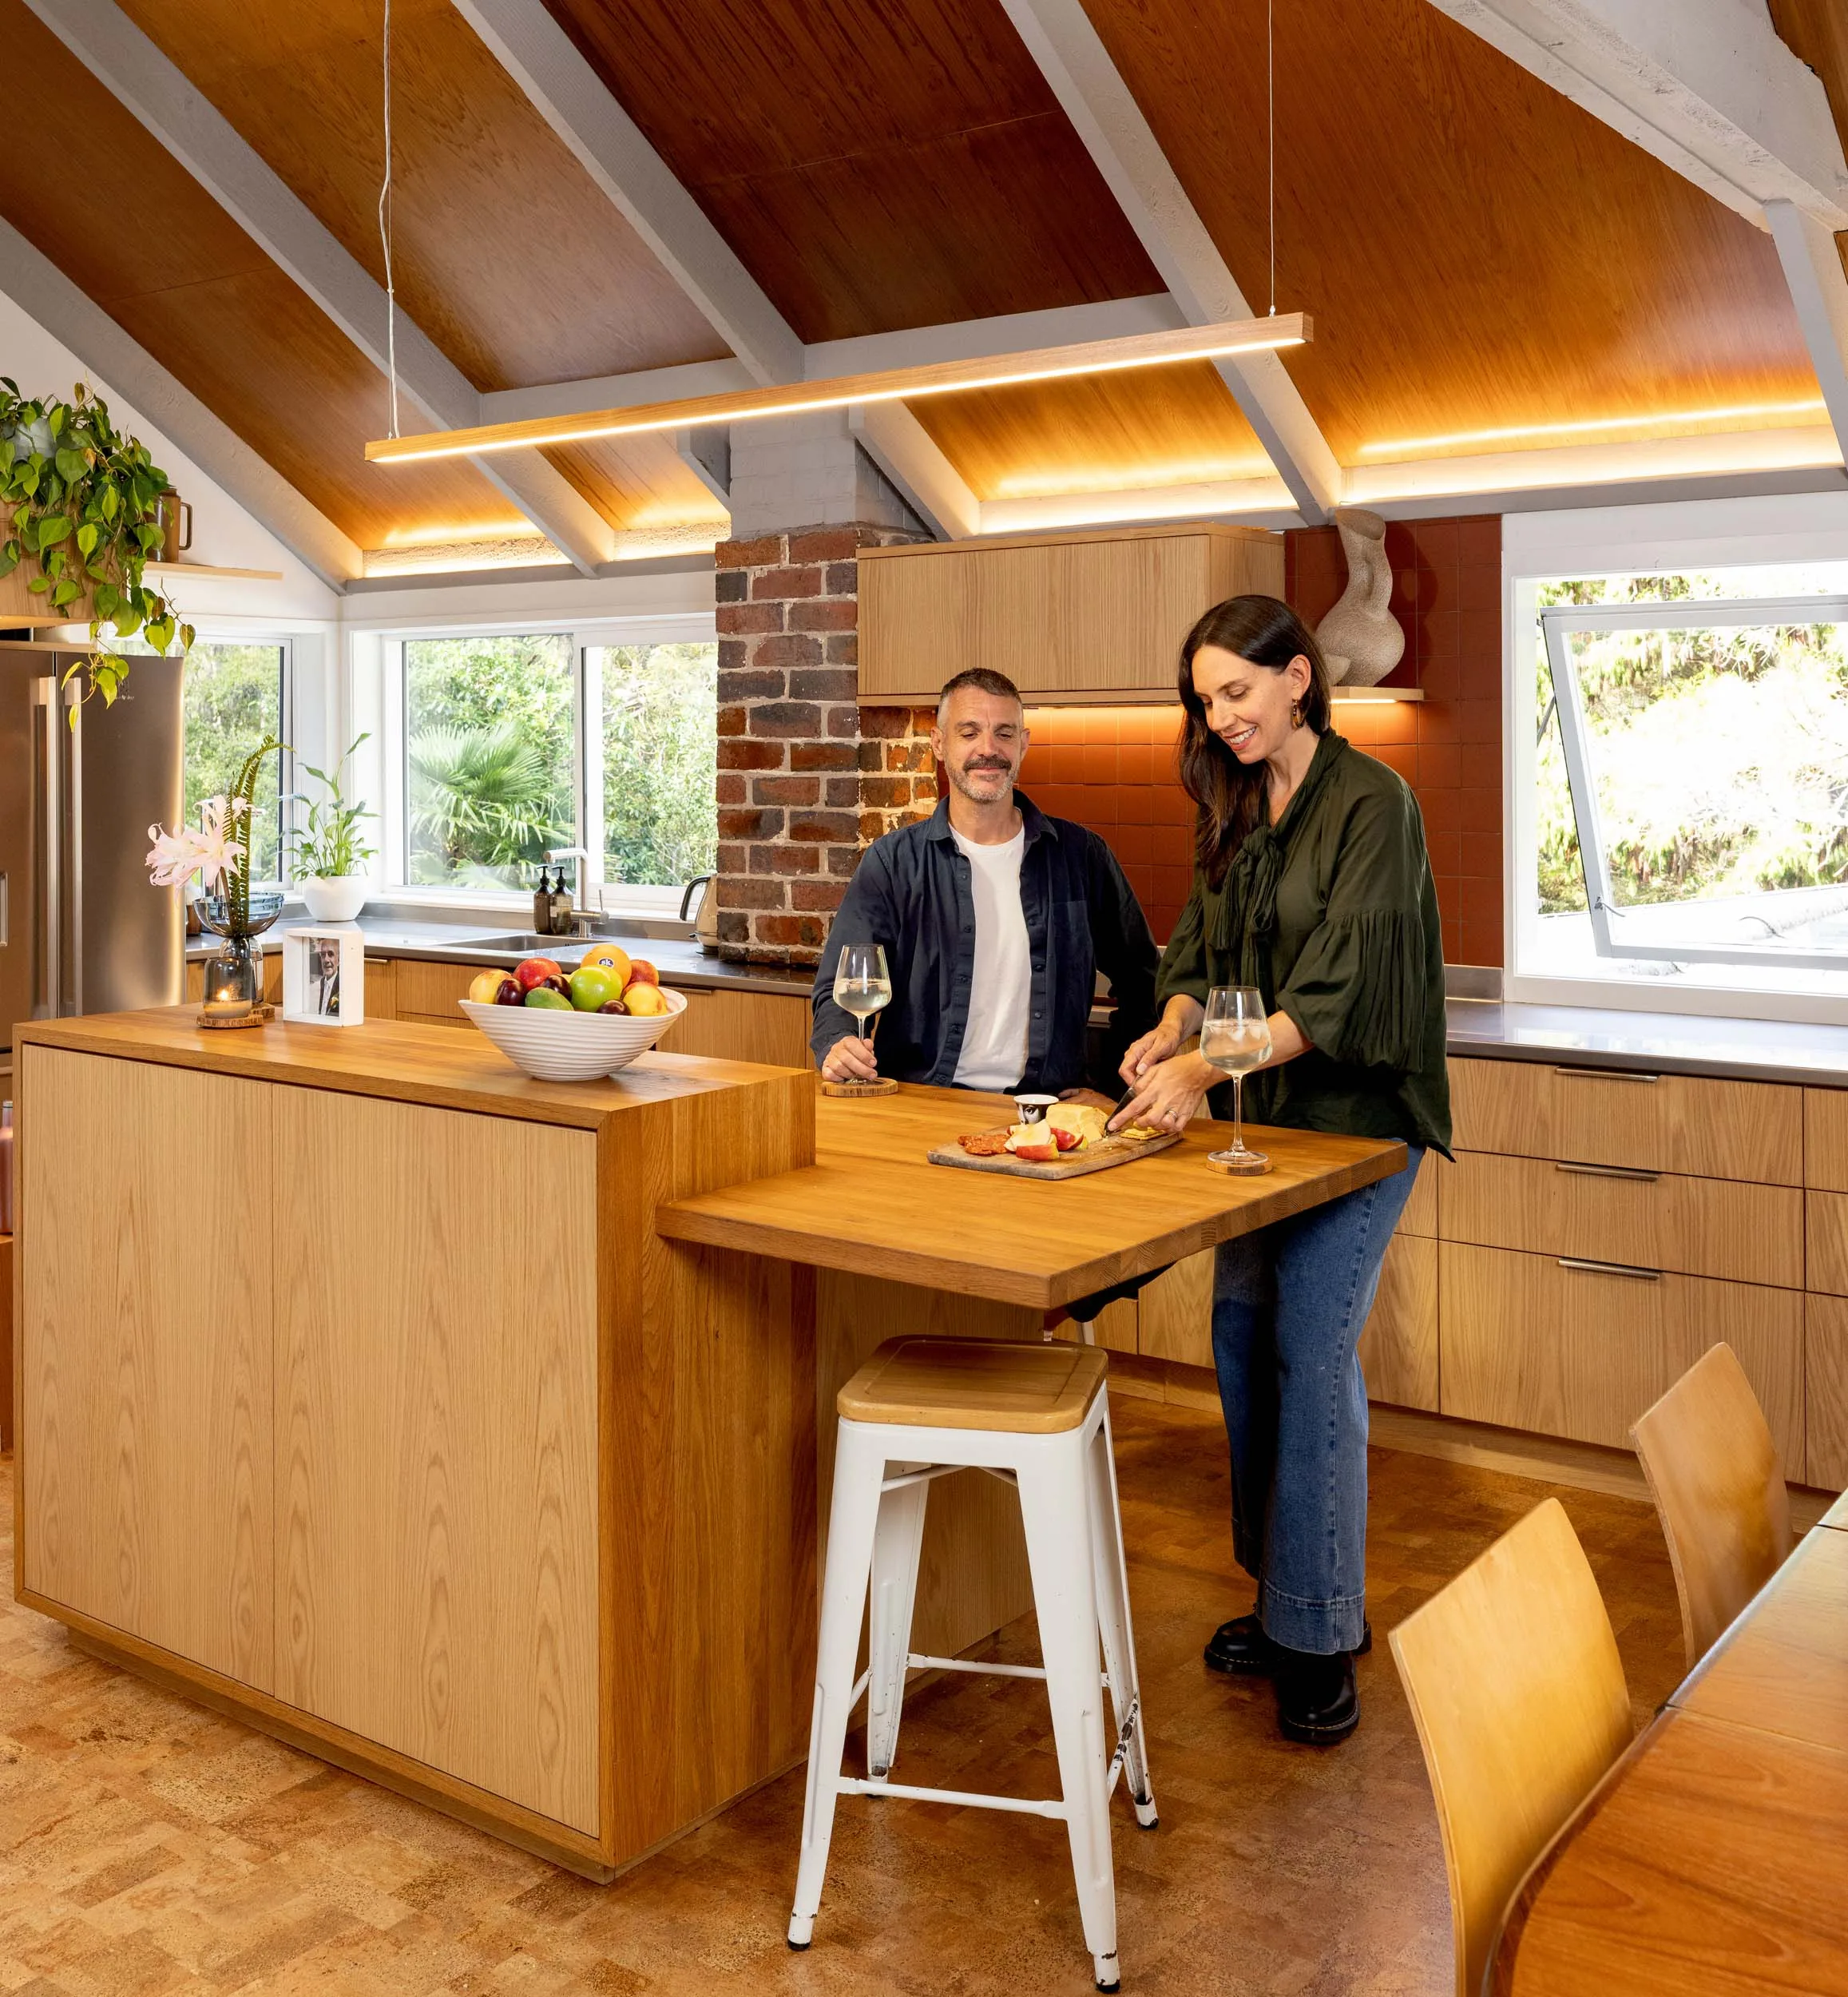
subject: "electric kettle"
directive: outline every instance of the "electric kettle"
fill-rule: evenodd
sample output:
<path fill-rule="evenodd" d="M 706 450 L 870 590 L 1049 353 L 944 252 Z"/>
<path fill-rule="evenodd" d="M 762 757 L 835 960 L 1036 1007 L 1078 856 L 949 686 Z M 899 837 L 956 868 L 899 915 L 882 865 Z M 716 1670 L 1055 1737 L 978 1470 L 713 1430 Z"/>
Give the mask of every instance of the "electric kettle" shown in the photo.
<path fill-rule="evenodd" d="M 695 923 L 695 936 L 702 950 L 709 954 L 716 954 L 719 946 L 717 897 L 716 875 L 709 875 L 694 878 L 686 884 L 679 913 L 680 920 L 686 920 L 689 903 L 695 889 L 704 885 Z"/>

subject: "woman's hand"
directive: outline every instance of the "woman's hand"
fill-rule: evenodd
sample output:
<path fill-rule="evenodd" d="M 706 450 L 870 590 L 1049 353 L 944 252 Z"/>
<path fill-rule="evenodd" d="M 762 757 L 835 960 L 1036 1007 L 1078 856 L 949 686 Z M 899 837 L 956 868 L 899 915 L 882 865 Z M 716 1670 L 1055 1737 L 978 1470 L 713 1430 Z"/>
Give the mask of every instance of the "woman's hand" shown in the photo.
<path fill-rule="evenodd" d="M 831 1082 L 870 1081 L 879 1079 L 875 1053 L 871 1041 L 849 1034 L 836 1041 L 828 1050 L 821 1066 L 822 1078 Z"/>
<path fill-rule="evenodd" d="M 1135 1098 L 1110 1122 L 1109 1129 L 1118 1131 L 1134 1124 L 1144 1125 L 1165 1133 L 1182 1131 L 1198 1112 L 1208 1090 L 1223 1078 L 1196 1054 L 1176 1054 L 1149 1068 L 1141 1078 L 1141 1085 Z"/>
<path fill-rule="evenodd" d="M 1137 1082 L 1147 1071 L 1172 1058 L 1186 1039 L 1196 1031 L 1204 1010 L 1193 999 L 1180 996 L 1170 999 L 1161 1018 L 1155 1027 L 1130 1046 L 1118 1070 L 1126 1084 Z"/>

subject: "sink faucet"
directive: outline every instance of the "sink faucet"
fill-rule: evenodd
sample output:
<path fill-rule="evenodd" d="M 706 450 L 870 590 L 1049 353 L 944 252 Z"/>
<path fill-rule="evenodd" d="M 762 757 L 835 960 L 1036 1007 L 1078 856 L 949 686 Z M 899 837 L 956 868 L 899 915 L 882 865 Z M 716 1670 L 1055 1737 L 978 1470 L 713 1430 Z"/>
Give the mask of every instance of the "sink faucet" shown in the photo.
<path fill-rule="evenodd" d="M 546 864 L 560 864 L 568 859 L 577 862 L 577 880 L 573 903 L 573 927 L 578 933 L 589 935 L 590 918 L 585 907 L 585 867 L 592 855 L 582 846 L 545 850 L 543 858 Z"/>

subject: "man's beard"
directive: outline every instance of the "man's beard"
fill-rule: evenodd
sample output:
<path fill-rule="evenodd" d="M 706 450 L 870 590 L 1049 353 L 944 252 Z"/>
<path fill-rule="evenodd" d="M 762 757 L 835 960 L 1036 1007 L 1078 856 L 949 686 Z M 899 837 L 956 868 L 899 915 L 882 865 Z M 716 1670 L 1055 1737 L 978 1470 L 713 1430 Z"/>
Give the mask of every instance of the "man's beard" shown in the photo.
<path fill-rule="evenodd" d="M 954 787 L 971 802 L 986 804 L 1000 801 L 998 797 L 980 795 L 971 785 L 970 779 L 1001 778 L 1006 782 L 1006 795 L 1011 795 L 1015 773 L 1012 767 L 987 764 L 949 770 L 950 780 Z"/>

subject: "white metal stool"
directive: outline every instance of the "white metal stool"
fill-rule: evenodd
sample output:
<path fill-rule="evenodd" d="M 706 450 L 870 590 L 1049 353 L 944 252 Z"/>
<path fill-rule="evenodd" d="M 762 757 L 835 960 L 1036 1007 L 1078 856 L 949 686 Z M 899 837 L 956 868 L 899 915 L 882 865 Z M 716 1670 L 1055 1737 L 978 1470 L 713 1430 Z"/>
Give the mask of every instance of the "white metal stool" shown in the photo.
<path fill-rule="evenodd" d="M 883 1345 L 839 1393 L 839 1436 L 823 1601 L 803 1842 L 788 1940 L 792 1948 L 808 1946 L 823 1885 L 838 1797 L 846 1793 L 989 1807 L 1065 1820 L 1067 1826 L 1083 1928 L 1100 1991 L 1120 1987 L 1108 1800 L 1121 1773 L 1141 1827 L 1156 1825 L 1140 1702 L 1101 1348 L 994 1341 L 898 1339 Z M 1042 1668 L 967 1662 L 911 1652 L 910 1633 L 929 1485 L 934 1478 L 975 1467 L 1014 1483 L 1020 1497 L 1044 1660 Z M 1050 1701 L 1061 1790 L 1059 1800 L 1023 1800 L 891 1782 L 906 1670 L 912 1666 L 1044 1678 Z M 842 1768 L 849 1716 L 863 1690 L 868 1696 L 866 1776 L 852 1778 Z M 855 1678 L 862 1621 L 870 1598 L 867 1673 Z M 1107 1741 L 1101 1694 L 1108 1687 L 1115 1722 Z"/>

